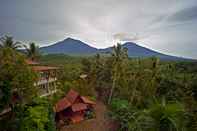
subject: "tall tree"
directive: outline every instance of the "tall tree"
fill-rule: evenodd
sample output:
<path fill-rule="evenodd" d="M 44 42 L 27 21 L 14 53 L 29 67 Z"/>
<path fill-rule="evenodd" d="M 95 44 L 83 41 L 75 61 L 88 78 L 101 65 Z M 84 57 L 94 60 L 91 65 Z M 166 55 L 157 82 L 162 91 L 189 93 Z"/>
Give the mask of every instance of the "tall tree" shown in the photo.
<path fill-rule="evenodd" d="M 12 39 L 14 38 L 10 36 L 3 36 L 5 37 L 1 37 L 0 40 L 0 48 L 10 48 L 15 50 L 16 49 L 20 47 L 21 47 L 21 43 L 20 42 L 16 42 Z"/>
<path fill-rule="evenodd" d="M 6 106 L 12 104 L 12 101 L 13 93 L 15 93 L 23 99 L 19 99 L 20 103 L 24 104 L 25 102 L 29 101 L 35 96 L 37 91 L 34 87 L 34 83 L 37 78 L 35 73 L 27 66 L 24 60 L 24 56 L 10 48 L 4 48 L 0 53 L 0 97 L 0 111 Z"/>
<path fill-rule="evenodd" d="M 32 42 L 32 43 L 29 44 L 29 46 L 28 48 L 25 44 L 24 46 L 26 50 L 27 54 L 27 57 L 32 60 L 34 60 L 38 59 L 39 55 L 40 56 L 39 48 L 40 47 L 36 46 L 36 44 Z"/>
<path fill-rule="evenodd" d="M 112 87 L 110 91 L 108 102 L 109 105 L 113 96 L 113 93 L 116 86 L 117 79 L 121 78 L 120 77 L 120 71 L 123 63 L 126 57 L 127 58 L 128 58 L 127 49 L 128 48 L 123 48 L 119 42 L 118 44 L 113 47 L 113 50 L 111 55 L 113 60 L 113 66 L 112 81 Z"/>

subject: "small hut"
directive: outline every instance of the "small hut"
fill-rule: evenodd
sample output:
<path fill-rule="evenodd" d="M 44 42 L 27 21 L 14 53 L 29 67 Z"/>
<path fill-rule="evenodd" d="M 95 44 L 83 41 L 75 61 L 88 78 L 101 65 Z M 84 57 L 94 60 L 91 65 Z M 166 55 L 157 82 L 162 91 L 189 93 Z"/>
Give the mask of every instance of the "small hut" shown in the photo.
<path fill-rule="evenodd" d="M 56 114 L 56 121 L 57 123 L 62 122 L 66 120 L 72 123 L 76 123 L 81 121 L 84 120 L 86 113 L 90 111 L 93 111 L 95 103 L 96 102 L 91 101 L 91 100 L 84 96 L 78 95 L 80 94 L 72 89 L 71 89 L 66 96 L 57 102 L 54 107 L 54 111 Z"/>

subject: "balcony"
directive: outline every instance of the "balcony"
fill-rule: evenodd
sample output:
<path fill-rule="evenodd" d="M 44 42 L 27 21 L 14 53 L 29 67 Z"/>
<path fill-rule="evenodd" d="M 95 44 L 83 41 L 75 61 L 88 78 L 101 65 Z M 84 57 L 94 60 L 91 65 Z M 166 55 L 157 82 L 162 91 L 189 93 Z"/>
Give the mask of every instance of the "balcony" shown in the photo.
<path fill-rule="evenodd" d="M 50 83 L 56 81 L 58 79 L 56 78 L 51 78 L 47 79 L 42 79 L 38 80 L 35 84 L 34 82 L 34 86 L 38 86 L 44 84 Z"/>
<path fill-rule="evenodd" d="M 41 97 L 45 97 L 53 94 L 57 92 L 56 88 L 55 90 L 54 90 L 47 92 L 46 92 L 39 96 Z"/>

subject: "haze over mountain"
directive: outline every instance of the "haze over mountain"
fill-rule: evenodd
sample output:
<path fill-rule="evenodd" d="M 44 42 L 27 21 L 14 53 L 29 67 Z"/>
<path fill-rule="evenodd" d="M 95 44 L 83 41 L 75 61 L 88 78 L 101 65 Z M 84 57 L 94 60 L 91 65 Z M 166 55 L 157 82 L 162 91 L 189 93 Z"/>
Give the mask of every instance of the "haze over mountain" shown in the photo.
<path fill-rule="evenodd" d="M 74 39 L 70 38 L 68 38 L 64 40 L 56 43 L 49 46 L 43 47 L 41 48 L 41 52 L 45 54 L 58 54 L 77 55 L 93 55 L 97 53 L 105 53 L 110 52 L 112 51 L 112 47 L 105 48 L 103 49 L 99 49 L 92 47 L 85 43 L 79 40 Z M 127 42 L 122 45 L 122 46 L 127 48 L 129 57 L 151 57 L 155 56 L 158 57 L 163 60 L 187 60 L 184 58 L 174 56 L 166 55 L 155 51 L 141 46 L 135 43 L 131 42 Z"/>

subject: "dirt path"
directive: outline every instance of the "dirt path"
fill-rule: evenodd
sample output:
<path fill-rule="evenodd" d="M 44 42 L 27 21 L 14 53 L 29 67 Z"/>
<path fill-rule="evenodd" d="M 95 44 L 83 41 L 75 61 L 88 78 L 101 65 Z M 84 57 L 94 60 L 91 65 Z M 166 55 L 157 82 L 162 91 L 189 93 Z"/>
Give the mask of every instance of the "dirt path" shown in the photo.
<path fill-rule="evenodd" d="M 95 109 L 96 117 L 95 119 L 87 120 L 81 122 L 73 125 L 63 127 L 61 130 L 62 131 L 114 131 L 114 128 L 113 130 L 111 125 L 109 121 L 110 120 L 107 120 L 105 116 L 106 112 L 106 107 L 102 102 L 98 101 L 96 103 Z"/>

